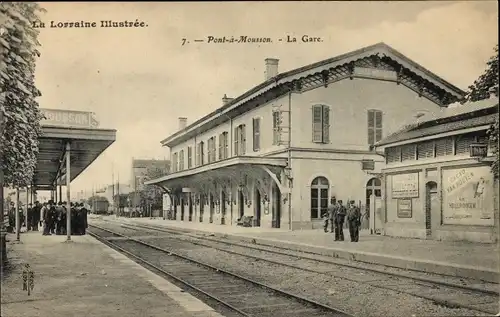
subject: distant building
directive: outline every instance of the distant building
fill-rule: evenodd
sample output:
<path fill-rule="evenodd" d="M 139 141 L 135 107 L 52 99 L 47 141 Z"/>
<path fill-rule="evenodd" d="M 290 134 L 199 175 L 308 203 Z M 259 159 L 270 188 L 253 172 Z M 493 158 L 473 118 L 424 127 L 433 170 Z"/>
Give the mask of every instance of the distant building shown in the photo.
<path fill-rule="evenodd" d="M 377 149 L 385 152 L 386 165 L 382 170 L 382 207 L 375 217 L 376 227 L 381 228 L 385 235 L 426 239 L 483 242 L 496 242 L 499 228 L 498 193 L 498 181 L 494 180 L 491 165 L 494 159 L 487 131 L 498 117 L 498 98 L 493 96 L 488 99 L 449 108 L 435 114 L 420 118 L 419 122 L 387 137 L 376 145 Z"/>
<path fill-rule="evenodd" d="M 163 176 L 169 174 L 170 170 L 170 160 L 141 159 L 132 159 L 132 168 L 130 186 L 131 191 L 142 190 L 144 186 L 144 182 L 147 178 L 148 173 L 151 171 L 158 177 Z"/>

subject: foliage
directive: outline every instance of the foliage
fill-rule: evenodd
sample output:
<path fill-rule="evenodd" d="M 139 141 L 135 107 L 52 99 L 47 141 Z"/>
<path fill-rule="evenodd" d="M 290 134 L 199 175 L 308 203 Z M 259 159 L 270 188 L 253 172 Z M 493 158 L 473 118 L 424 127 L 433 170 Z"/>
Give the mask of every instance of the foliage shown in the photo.
<path fill-rule="evenodd" d="M 36 159 L 38 152 L 38 139 L 41 134 L 40 120 L 43 118 L 36 100 L 41 94 L 35 85 L 35 67 L 36 59 L 40 54 L 36 47 L 40 45 L 37 40 L 38 31 L 32 27 L 34 21 L 39 21 L 38 14 L 43 11 L 35 2 L 0 2 L 0 53 L 1 57 L 0 64 L 0 110 L 3 115 L 2 130 L 0 142 L 0 147 L 2 158 L 1 167 L 4 174 L 4 186 L 25 186 L 31 183 L 36 165 Z"/>
<path fill-rule="evenodd" d="M 141 203 L 157 205 L 162 205 L 162 200 L 163 191 L 160 187 L 153 185 L 145 185 L 143 189 L 140 192 Z M 164 169 L 154 166 L 148 167 L 144 176 L 144 180 L 147 181 L 159 178 L 167 174 Z"/>
<path fill-rule="evenodd" d="M 474 81 L 473 85 L 469 86 L 464 102 L 478 101 L 489 98 L 489 89 L 493 87 L 496 88 L 495 92 L 498 97 L 498 66 L 499 68 L 498 59 L 498 44 L 494 48 L 494 54 L 487 63 L 487 68 L 484 73 L 480 75 L 478 79 Z"/>
<path fill-rule="evenodd" d="M 469 88 L 464 102 L 478 101 L 489 98 L 490 94 L 490 89 L 494 89 L 497 98 L 499 93 L 498 88 L 498 65 L 498 45 L 496 45 L 494 49 L 495 54 L 491 57 L 487 63 L 487 67 L 485 71 Z M 499 119 L 497 115 L 496 121 L 488 131 L 492 147 L 492 150 L 495 155 L 495 159 L 492 165 L 492 172 L 497 179 L 499 175 L 499 151 L 498 147 L 499 135 Z"/>
<path fill-rule="evenodd" d="M 488 132 L 491 142 L 492 148 L 492 152 L 493 152 L 495 156 L 495 160 L 492 164 L 492 171 L 495 178 L 498 179 L 499 177 L 499 147 L 498 143 L 499 141 L 499 118 L 498 115 L 495 122 L 491 127 Z"/>
<path fill-rule="evenodd" d="M 118 207 L 120 208 L 128 206 L 128 200 L 127 202 L 129 195 L 127 194 L 119 194 L 115 195 L 113 199 L 114 199 L 115 203 L 119 202 L 118 203 Z"/>

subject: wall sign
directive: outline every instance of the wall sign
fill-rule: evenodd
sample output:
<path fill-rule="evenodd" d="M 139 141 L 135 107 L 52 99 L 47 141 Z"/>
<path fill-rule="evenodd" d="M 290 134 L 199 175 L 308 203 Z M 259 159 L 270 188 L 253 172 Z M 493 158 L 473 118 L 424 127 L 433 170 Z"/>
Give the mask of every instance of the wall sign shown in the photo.
<path fill-rule="evenodd" d="M 473 157 L 477 157 L 481 158 L 482 157 L 486 157 L 488 153 L 488 145 L 486 144 L 481 144 L 477 143 L 479 144 L 471 144 L 470 147 L 470 156 Z"/>
<path fill-rule="evenodd" d="M 400 218 L 412 218 L 412 200 L 410 199 L 398 199 L 397 206 L 397 217 Z"/>
<path fill-rule="evenodd" d="M 403 174 L 392 175 L 392 198 L 415 198 L 419 197 L 419 172 Z"/>
<path fill-rule="evenodd" d="M 46 117 L 40 121 L 41 125 L 46 126 L 60 126 L 64 127 L 85 128 L 96 128 L 100 125 L 93 112 L 75 111 L 69 110 L 47 109 L 40 108 L 41 112 Z"/>
<path fill-rule="evenodd" d="M 494 208 L 493 189 L 493 176 L 489 166 L 482 166 L 478 167 L 473 167 L 454 169 L 442 169 L 442 191 L 443 213 L 443 223 L 448 224 L 489 225 L 494 225 L 494 219 L 493 212 Z"/>

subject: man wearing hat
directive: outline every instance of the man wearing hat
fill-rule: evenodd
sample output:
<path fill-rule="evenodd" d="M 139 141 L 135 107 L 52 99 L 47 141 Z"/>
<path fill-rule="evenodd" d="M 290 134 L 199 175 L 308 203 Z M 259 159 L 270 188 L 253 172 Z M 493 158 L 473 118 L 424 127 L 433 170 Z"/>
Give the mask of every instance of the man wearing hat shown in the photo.
<path fill-rule="evenodd" d="M 43 212 L 43 215 L 42 215 L 44 223 L 44 228 L 43 235 L 51 235 L 52 230 L 54 226 L 54 216 L 56 212 L 55 209 L 54 201 L 53 200 L 49 200 L 47 205 Z"/>
<path fill-rule="evenodd" d="M 335 219 L 335 241 L 344 241 L 344 237 L 343 228 L 344 223 L 346 214 L 346 210 L 343 204 L 342 205 L 342 200 L 338 200 L 337 203 L 337 207 Z"/>
<path fill-rule="evenodd" d="M 358 242 L 359 240 L 359 227 L 361 223 L 361 215 L 360 210 L 356 205 L 355 207 L 355 203 L 352 199 L 349 203 L 348 210 L 348 224 L 351 241 L 352 242 Z"/>

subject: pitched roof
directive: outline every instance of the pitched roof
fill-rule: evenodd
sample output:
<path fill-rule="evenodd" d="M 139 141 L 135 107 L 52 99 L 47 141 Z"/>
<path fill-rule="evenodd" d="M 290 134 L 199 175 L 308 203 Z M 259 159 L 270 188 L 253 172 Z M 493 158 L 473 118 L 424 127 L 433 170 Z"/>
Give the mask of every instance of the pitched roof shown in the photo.
<path fill-rule="evenodd" d="M 476 102 L 468 103 L 455 107 L 446 108 L 439 112 L 428 114 L 424 116 L 417 122 L 407 125 L 400 130 L 390 135 L 378 142 L 375 146 L 388 145 L 394 143 L 438 134 L 485 125 L 493 124 L 498 117 L 498 98 L 491 98 Z"/>
<path fill-rule="evenodd" d="M 449 93 L 460 99 L 465 96 L 465 92 L 405 56 L 385 43 L 381 42 L 376 44 L 369 46 L 334 57 L 291 70 L 287 72 L 281 73 L 276 76 L 265 81 L 232 100 L 223 106 L 208 114 L 192 123 L 183 129 L 178 131 L 161 141 L 162 145 L 167 145 L 186 133 L 216 118 L 229 109 L 242 105 L 260 94 L 284 84 L 289 83 L 295 80 L 304 78 L 322 71 L 326 70 L 364 58 L 374 55 L 387 56 L 398 63 L 403 65 L 418 76 L 443 89 Z"/>

